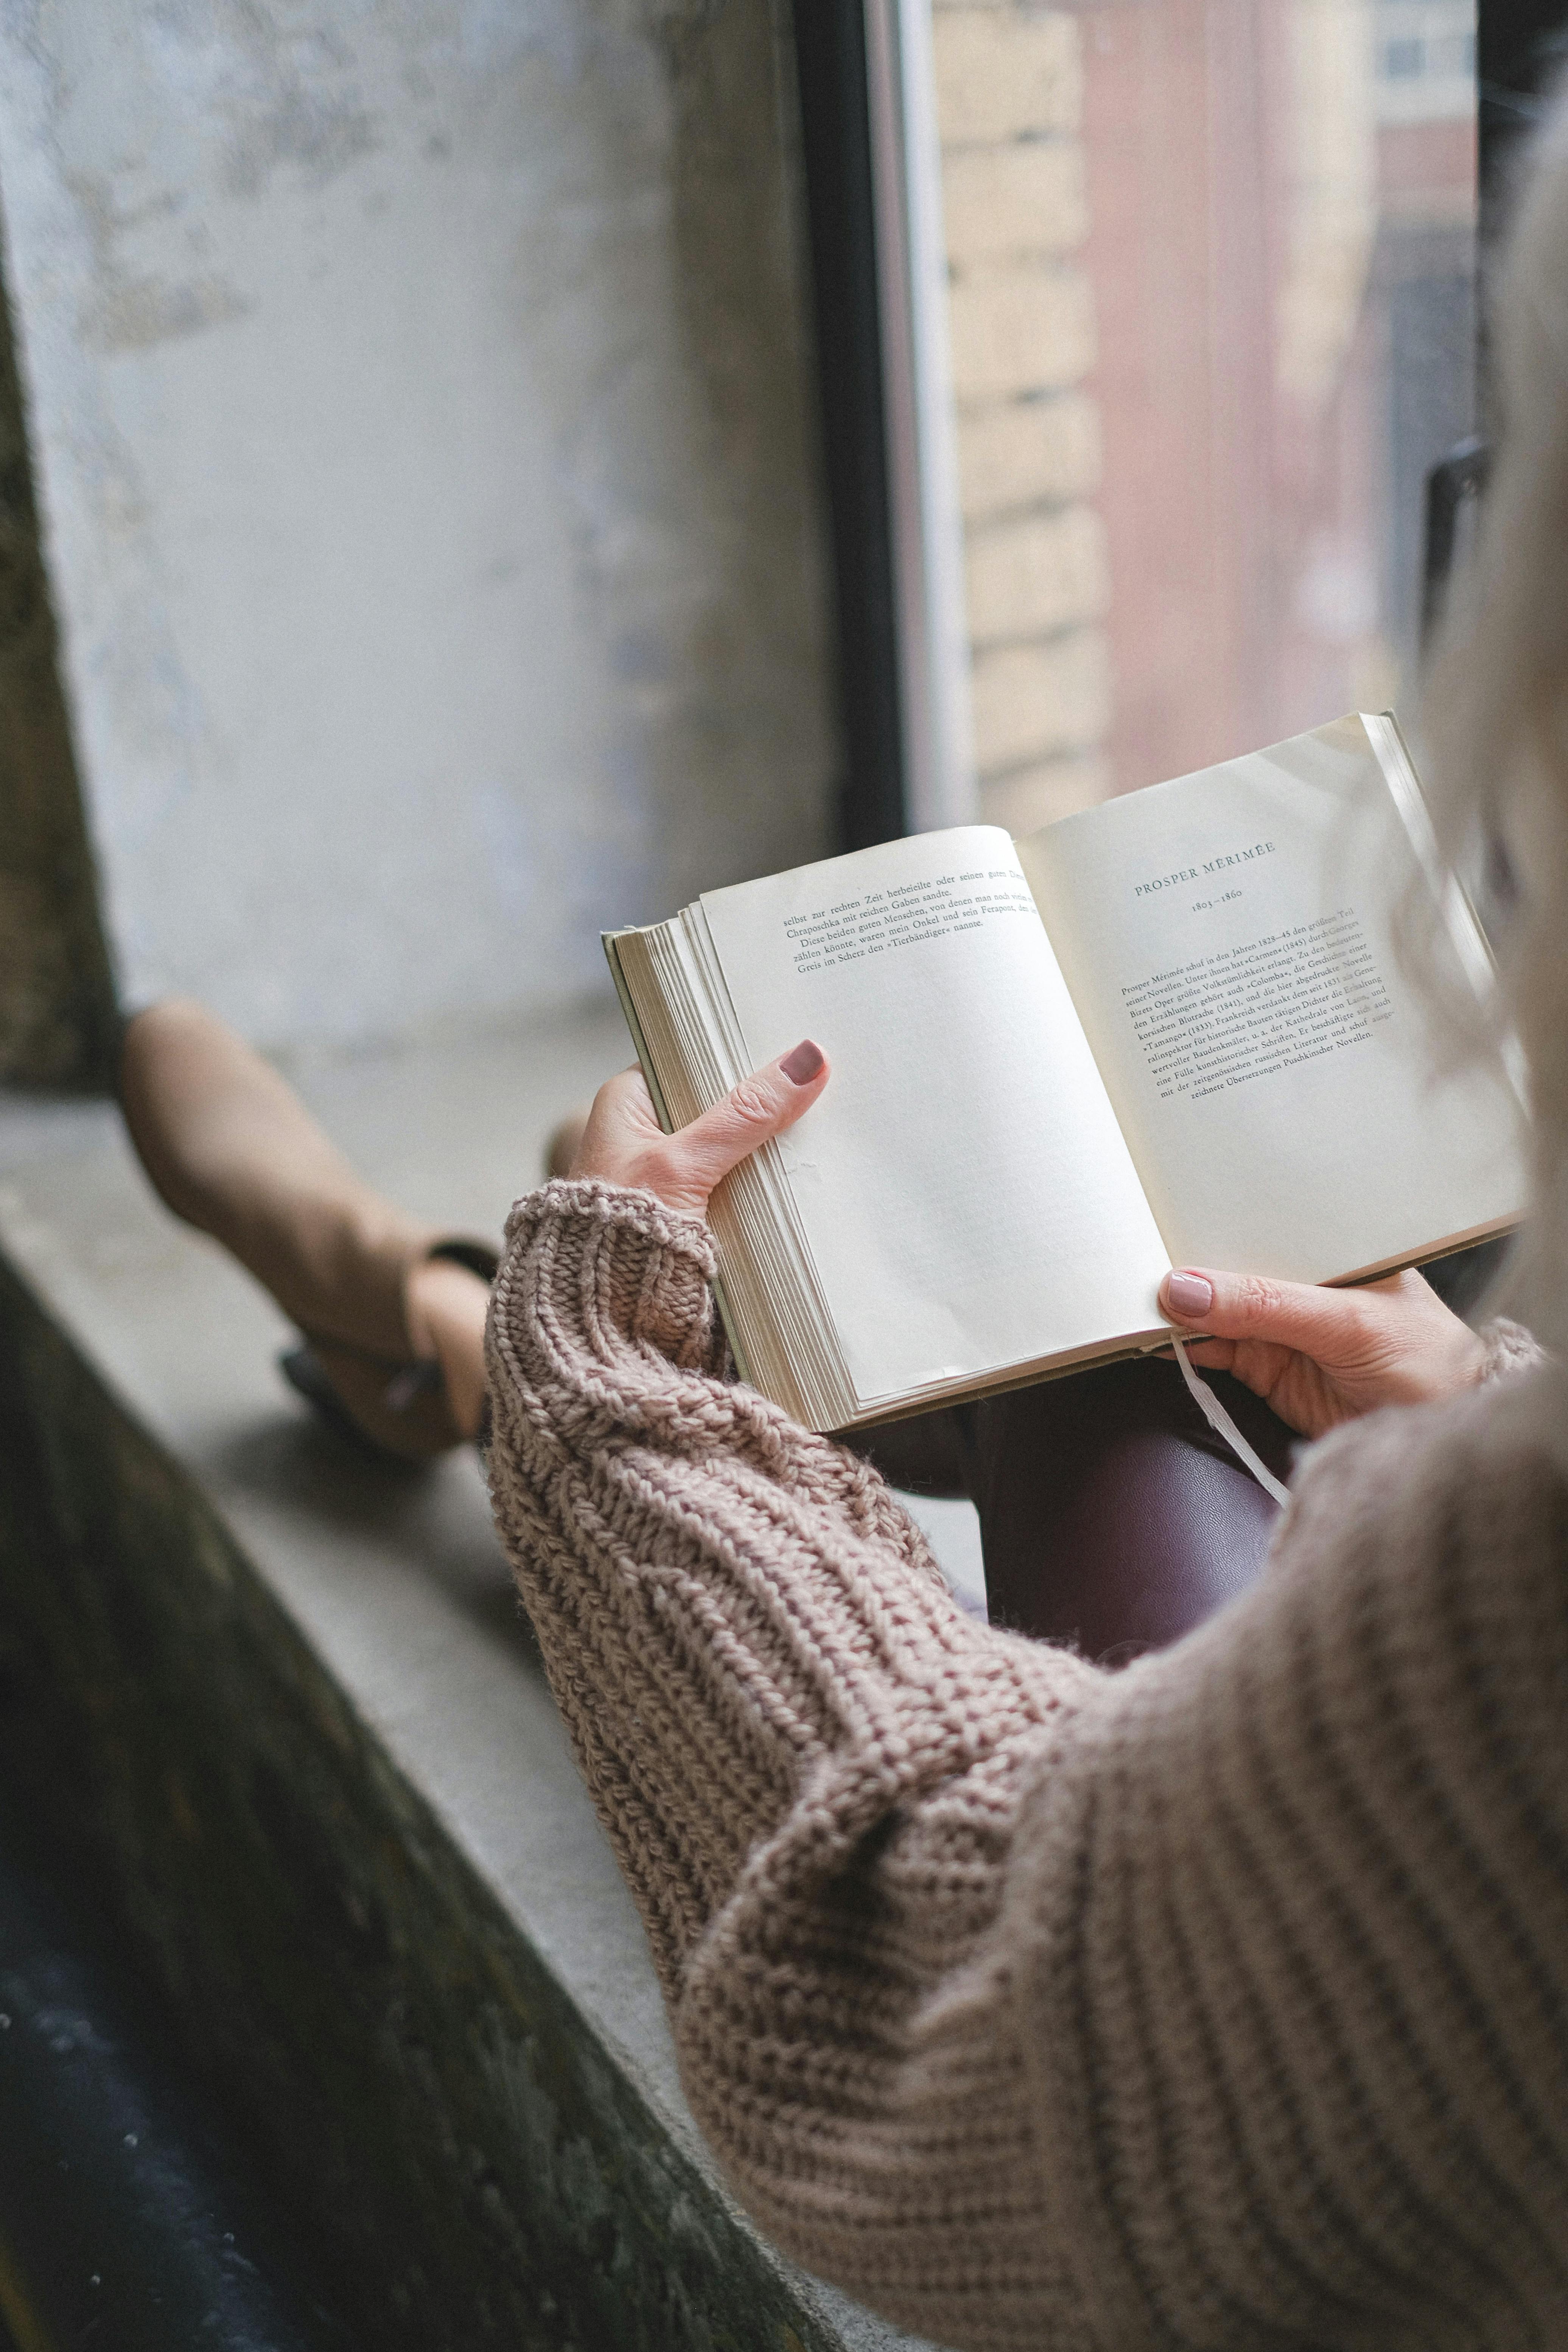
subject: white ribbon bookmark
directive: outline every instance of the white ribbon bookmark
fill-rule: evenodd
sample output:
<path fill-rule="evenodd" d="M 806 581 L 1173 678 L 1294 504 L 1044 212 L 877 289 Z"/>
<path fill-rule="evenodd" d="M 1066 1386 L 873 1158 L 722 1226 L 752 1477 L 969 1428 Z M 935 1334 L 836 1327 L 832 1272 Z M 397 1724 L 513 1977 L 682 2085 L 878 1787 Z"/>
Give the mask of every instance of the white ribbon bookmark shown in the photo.
<path fill-rule="evenodd" d="M 1268 1470 L 1206 1381 L 1201 1379 L 1189 1361 L 1183 1340 L 1173 1332 L 1170 1339 L 1186 1386 L 1208 1423 L 1271 1496 L 1283 1506 L 1289 1500 L 1288 1487 Z"/>

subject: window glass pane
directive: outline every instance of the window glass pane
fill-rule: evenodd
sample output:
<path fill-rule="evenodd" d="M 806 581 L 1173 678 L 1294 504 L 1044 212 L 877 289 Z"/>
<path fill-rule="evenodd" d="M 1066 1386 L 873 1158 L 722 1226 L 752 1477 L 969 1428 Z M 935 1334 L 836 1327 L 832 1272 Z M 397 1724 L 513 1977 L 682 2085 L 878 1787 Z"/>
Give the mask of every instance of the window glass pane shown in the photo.
<path fill-rule="evenodd" d="M 1312 726 L 1352 706 L 1378 708 L 1407 698 L 1416 658 L 1422 478 L 1472 423 L 1476 103 L 1472 0 L 1121 0 L 1067 12 L 995 2 L 936 7 L 932 28 L 976 754 L 985 814 L 1017 827 Z"/>

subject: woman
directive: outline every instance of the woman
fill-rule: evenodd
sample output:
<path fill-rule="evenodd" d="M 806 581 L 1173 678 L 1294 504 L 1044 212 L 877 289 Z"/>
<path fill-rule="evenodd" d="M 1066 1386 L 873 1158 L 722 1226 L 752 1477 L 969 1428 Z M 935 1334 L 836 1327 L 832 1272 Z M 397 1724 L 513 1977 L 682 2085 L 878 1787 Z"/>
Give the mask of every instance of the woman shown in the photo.
<path fill-rule="evenodd" d="M 950 1601 L 918 1533 L 872 1466 L 731 1381 L 710 1290 L 709 1192 L 744 1154 L 804 1115 L 831 1079 L 809 1040 L 677 1137 L 663 1138 L 635 1074 L 600 1092 L 569 1175 L 518 1203 L 489 1310 L 488 1371 L 495 1513 L 585 1776 L 648 1928 L 693 2109 L 746 2206 L 784 2247 L 905 2325 L 957 2347 L 1530 2347 L 1568 2342 L 1568 1423 L 1563 1371 L 1511 1323 L 1473 1335 L 1413 1275 L 1352 1295 L 1174 1270 L 1161 1297 L 1174 1325 L 1215 1335 L 1193 1352 L 1313 1441 L 1279 1523 L 1226 1490 L 1204 1546 L 1144 1525 L 1203 1587 L 1128 1645 L 1208 1622 L 1113 1674 L 1082 1653 L 974 1623 Z M 1520 224 L 1497 341 L 1509 409 L 1471 627 L 1439 698 L 1441 824 L 1456 855 L 1484 826 L 1521 877 L 1504 989 L 1531 1068 L 1536 1207 L 1523 1279 L 1538 1336 L 1560 1348 L 1568 1320 L 1568 136 L 1560 117 Z M 191 1008 L 163 1007 L 131 1026 L 124 1086 L 131 1128 L 165 1198 L 233 1245 L 316 1338 L 308 1379 L 360 1423 L 420 1451 L 478 1426 L 483 1261 L 395 1218 L 334 1157 L 284 1092 Z M 1096 1528 L 1082 1493 L 1037 1552 L 1084 1602 L 1133 1538 Z M 1100 1557 L 1078 1584 L 1059 1556 L 1075 1526 Z M 432 1380 L 386 1381 L 395 1357 L 440 1368 Z"/>
<path fill-rule="evenodd" d="M 1542 2346 L 1568 2341 L 1568 1427 L 1563 1374 L 1510 1325 L 1470 1335 L 1411 1276 L 1358 1295 L 1305 1292 L 1185 1268 L 1162 1292 L 1173 1323 L 1222 1335 L 1195 1354 L 1232 1371 L 1311 1439 L 1262 1577 L 1198 1632 L 1118 1674 L 969 1621 L 949 1601 L 910 1523 L 868 1466 L 726 1379 L 703 1214 L 710 1187 L 746 1152 L 803 1115 L 830 1080 L 808 1043 L 669 1139 L 629 1074 L 600 1093 L 573 1172 L 515 1209 L 489 1323 L 495 1513 L 587 1779 L 651 1936 L 693 2109 L 746 2206 L 795 2255 L 910 2327 L 957 2346 Z M 1560 116 L 1519 226 L 1498 339 L 1508 414 L 1471 632 L 1438 705 L 1447 847 L 1488 826 L 1521 879 L 1505 982 L 1533 1080 L 1537 1166 L 1531 1305 L 1542 1338 L 1562 1339 L 1568 1283 L 1568 136 Z"/>

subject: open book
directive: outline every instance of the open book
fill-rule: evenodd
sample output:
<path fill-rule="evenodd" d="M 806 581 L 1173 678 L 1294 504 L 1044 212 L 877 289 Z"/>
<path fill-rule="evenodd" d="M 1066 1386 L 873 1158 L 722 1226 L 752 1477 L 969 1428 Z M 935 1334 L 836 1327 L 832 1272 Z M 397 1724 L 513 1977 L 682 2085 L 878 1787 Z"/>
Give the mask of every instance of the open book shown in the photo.
<path fill-rule="evenodd" d="M 1394 720 L 1354 716 L 1258 753 L 1108 802 L 1017 842 L 985 825 L 922 835 L 710 893 L 667 924 L 606 935 L 605 948 L 653 1098 L 667 1127 L 684 1125 L 752 1068 L 811 1035 L 834 1064 L 828 1090 L 795 1129 L 731 1174 L 711 1202 L 724 1315 L 742 1375 L 808 1425 L 826 1432 L 984 1394 L 1167 1342 L 1155 1291 L 1169 1265 L 1199 1264 L 1310 1281 L 1362 1280 L 1507 1229 L 1521 1207 L 1521 1107 L 1501 1063 L 1436 1078 L 1422 1003 L 1394 953 L 1394 910 L 1406 886 L 1434 887 L 1425 804 Z M 1484 988 L 1490 960 L 1467 903 L 1447 885 L 1440 945 Z"/>

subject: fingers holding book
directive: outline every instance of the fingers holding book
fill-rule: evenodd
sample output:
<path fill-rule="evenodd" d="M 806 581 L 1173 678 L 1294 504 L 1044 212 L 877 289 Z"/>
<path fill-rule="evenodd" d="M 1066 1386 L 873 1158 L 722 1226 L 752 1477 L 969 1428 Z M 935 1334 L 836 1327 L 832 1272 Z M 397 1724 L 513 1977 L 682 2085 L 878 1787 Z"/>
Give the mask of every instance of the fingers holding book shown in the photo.
<path fill-rule="evenodd" d="M 1203 1368 L 1230 1371 L 1262 1398 L 1283 1421 L 1308 1436 L 1319 1436 L 1340 1423 L 1384 1405 L 1434 1401 L 1476 1381 L 1486 1359 L 1486 1344 L 1441 1301 L 1418 1273 L 1411 1269 L 1370 1285 L 1338 1288 L 1192 1268 L 1173 1271 L 1161 1286 L 1160 1305 L 1175 1326 L 1206 1335 L 1189 1349 L 1192 1360 Z"/>
<path fill-rule="evenodd" d="M 1489 1354 L 1485 1342 L 1447 1307 L 1417 1273 L 1409 1270 L 1368 1285 L 1335 1287 L 1190 1267 L 1170 1271 L 1160 1286 L 1160 1308 L 1184 1337 L 1191 1333 L 1190 1360 L 1202 1368 L 1234 1373 L 1294 1429 L 1311 1437 L 1379 1406 L 1434 1401 L 1479 1380 Z M 664 1132 L 641 1068 L 635 1066 L 604 1085 L 595 1101 L 569 1173 L 652 1193 L 679 1213 L 705 1219 L 713 1190 L 752 1152 L 793 1126 L 821 1097 L 832 1074 L 824 1050 L 808 1039 L 750 1074 L 712 1107 L 670 1134 Z"/>
<path fill-rule="evenodd" d="M 676 1212 L 701 1219 L 706 1214 L 710 1195 L 725 1175 L 763 1144 L 788 1129 L 821 1096 L 831 1074 L 826 1056 L 813 1041 L 807 1040 L 753 1072 L 712 1108 L 671 1135 L 662 1131 L 642 1070 L 636 1066 L 606 1082 L 595 1097 L 569 1174 L 652 1192 Z"/>

